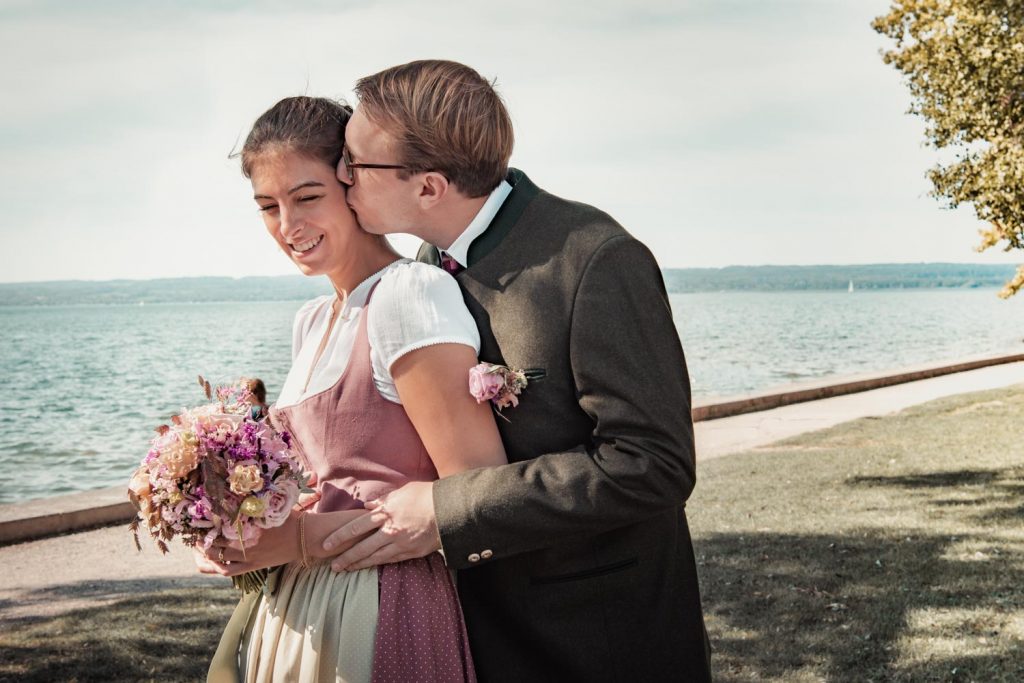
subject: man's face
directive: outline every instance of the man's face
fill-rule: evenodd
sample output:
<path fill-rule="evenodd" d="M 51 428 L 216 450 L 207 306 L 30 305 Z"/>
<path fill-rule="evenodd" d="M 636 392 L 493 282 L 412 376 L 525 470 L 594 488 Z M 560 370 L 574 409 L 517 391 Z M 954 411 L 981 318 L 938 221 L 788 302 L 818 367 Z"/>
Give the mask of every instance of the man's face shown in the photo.
<path fill-rule="evenodd" d="M 399 176 L 400 171 L 395 169 L 358 168 L 346 169 L 341 161 L 338 168 L 338 179 L 349 186 L 347 194 L 348 204 L 355 213 L 362 229 L 374 234 L 386 234 L 398 232 L 410 232 L 415 234 L 416 217 L 419 206 L 417 201 L 418 189 L 417 176 L 402 180 Z M 398 144 L 391 135 L 372 121 L 357 106 L 346 127 L 345 143 L 353 163 L 388 164 L 400 165 Z"/>

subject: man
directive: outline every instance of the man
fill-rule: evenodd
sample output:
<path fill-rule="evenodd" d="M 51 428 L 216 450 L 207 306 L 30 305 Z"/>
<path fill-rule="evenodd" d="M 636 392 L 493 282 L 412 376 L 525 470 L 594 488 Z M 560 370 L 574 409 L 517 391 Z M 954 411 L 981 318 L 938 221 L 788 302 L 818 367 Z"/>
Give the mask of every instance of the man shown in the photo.
<path fill-rule="evenodd" d="M 412 483 L 367 506 L 374 512 L 331 535 L 324 547 L 337 550 L 370 533 L 335 559 L 335 569 L 353 569 L 443 551 L 449 567 L 459 570 L 458 585 L 476 665 L 481 681 L 709 681 L 709 652 L 684 504 L 694 485 L 695 469 L 688 375 L 659 269 L 650 252 L 607 215 L 591 207 L 560 199 L 536 187 L 523 172 L 507 167 L 514 139 L 508 114 L 492 86 L 468 66 L 433 59 L 395 67 L 358 81 L 359 104 L 346 130 L 346 149 L 338 173 L 362 227 L 372 233 L 407 232 L 426 240 L 419 257 L 453 272 L 482 334 L 480 359 L 540 374 L 498 422 L 510 465 L 466 472 L 431 483 Z"/>

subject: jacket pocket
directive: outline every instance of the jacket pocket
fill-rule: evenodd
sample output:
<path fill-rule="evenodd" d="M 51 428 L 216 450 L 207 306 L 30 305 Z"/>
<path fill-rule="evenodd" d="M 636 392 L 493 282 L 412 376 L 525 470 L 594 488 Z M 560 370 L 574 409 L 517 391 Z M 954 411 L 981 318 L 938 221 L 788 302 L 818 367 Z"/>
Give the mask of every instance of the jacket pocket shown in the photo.
<path fill-rule="evenodd" d="M 594 578 L 626 570 L 638 564 L 638 557 L 629 559 L 577 572 L 555 575 L 539 577 L 531 577 L 530 582 L 533 585 L 539 585 L 569 582 Z"/>
<path fill-rule="evenodd" d="M 543 380 L 547 375 L 546 368 L 524 368 L 522 371 L 528 382 Z"/>

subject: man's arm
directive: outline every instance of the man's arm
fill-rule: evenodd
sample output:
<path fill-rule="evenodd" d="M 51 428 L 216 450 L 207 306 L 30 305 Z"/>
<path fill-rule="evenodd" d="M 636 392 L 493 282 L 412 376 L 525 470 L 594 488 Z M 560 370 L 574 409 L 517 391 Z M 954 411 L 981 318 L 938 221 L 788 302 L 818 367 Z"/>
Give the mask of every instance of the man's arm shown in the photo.
<path fill-rule="evenodd" d="M 574 305 L 570 341 L 570 358 L 581 408 L 595 421 L 593 448 L 544 455 L 502 467 L 473 471 L 435 482 L 433 494 L 437 524 L 450 567 L 470 567 L 469 556 L 489 548 L 495 559 L 558 544 L 567 537 L 593 534 L 635 522 L 685 502 L 696 480 L 688 375 L 659 269 L 651 253 L 638 241 L 624 236 L 610 239 L 594 255 L 582 277 Z"/>
<path fill-rule="evenodd" d="M 684 502 L 694 487 L 695 467 L 689 384 L 683 355 L 658 266 L 647 248 L 627 235 L 611 238 L 595 252 L 581 278 L 571 318 L 570 357 L 580 407 L 594 420 L 593 449 L 577 448 L 503 466 L 466 471 L 434 482 L 432 489 L 434 516 L 449 566 L 457 569 L 558 544 L 567 537 L 594 534 L 638 521 Z M 412 533 L 403 526 L 420 524 L 430 503 L 422 486 L 416 496 L 401 489 L 390 495 L 401 499 L 402 506 L 387 503 L 385 509 L 333 534 L 331 542 L 365 533 L 367 524 L 385 524 L 397 557 L 404 538 Z M 339 557 L 334 567 L 361 568 L 363 541 Z M 529 401 L 528 389 L 521 400 Z M 481 559 L 482 550 L 492 551 Z"/>

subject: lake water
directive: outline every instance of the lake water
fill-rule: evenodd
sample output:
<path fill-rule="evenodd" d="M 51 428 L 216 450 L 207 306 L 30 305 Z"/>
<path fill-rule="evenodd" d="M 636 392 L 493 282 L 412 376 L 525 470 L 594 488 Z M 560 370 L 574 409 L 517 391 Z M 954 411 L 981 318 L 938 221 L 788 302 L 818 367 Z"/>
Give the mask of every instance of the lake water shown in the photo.
<path fill-rule="evenodd" d="M 154 427 L 185 405 L 202 400 L 195 378 L 200 372 L 212 380 L 230 380 L 242 375 L 263 377 L 272 395 L 281 385 L 289 366 L 291 320 L 301 302 L 173 304 L 130 306 L 0 307 L 0 466 L 0 503 L 123 484 L 146 449 Z M 697 399 L 757 392 L 786 384 L 949 360 L 983 353 L 1024 352 L 1024 295 L 1004 302 L 987 290 L 896 290 L 852 292 L 727 292 L 671 295 L 671 300 Z"/>

